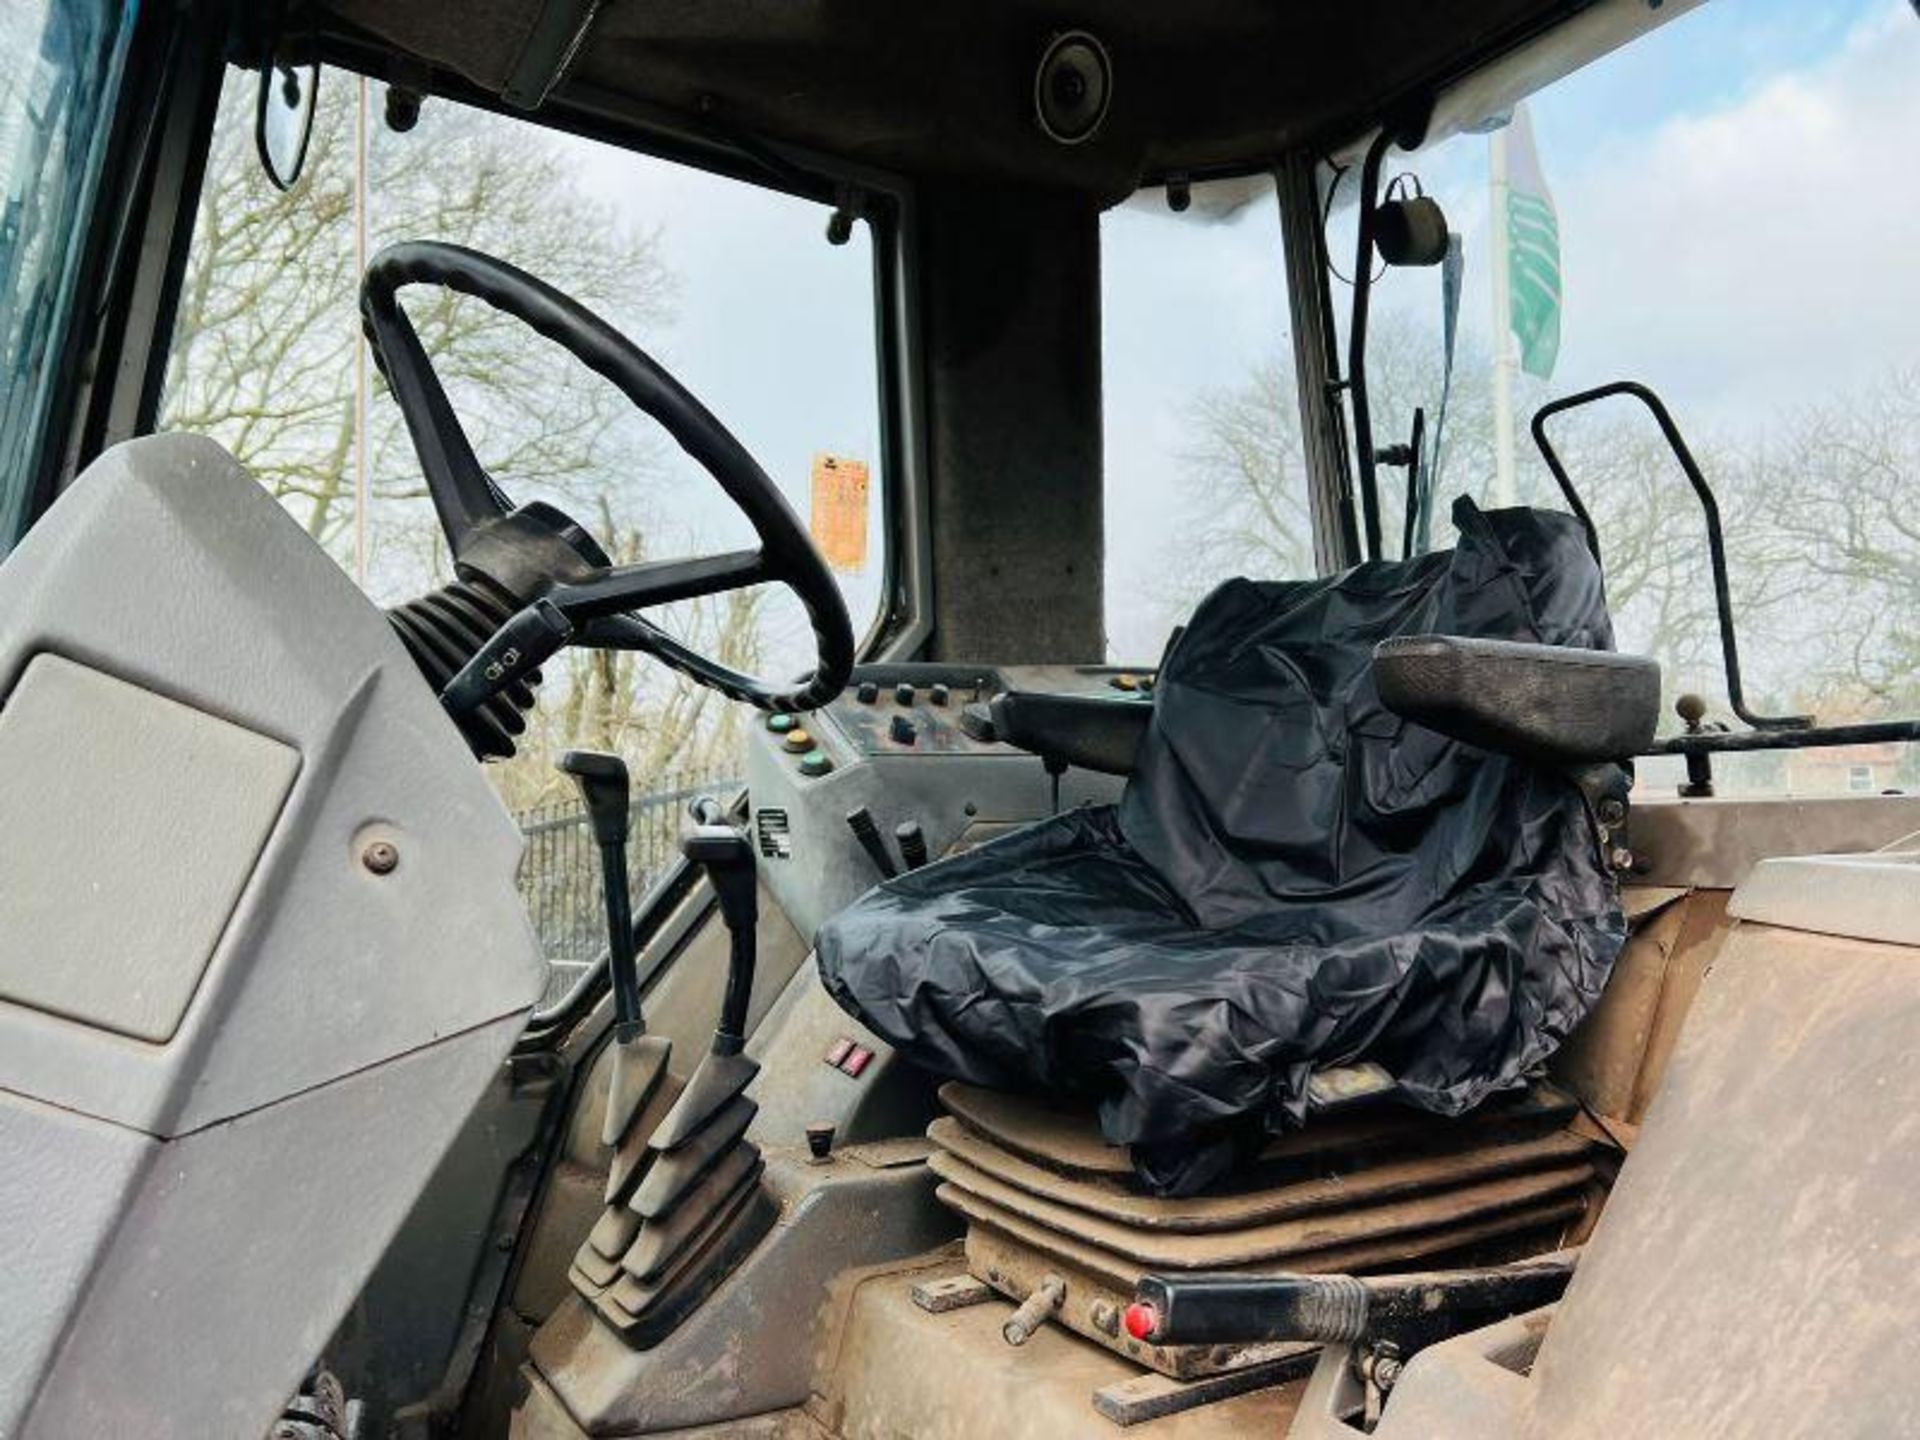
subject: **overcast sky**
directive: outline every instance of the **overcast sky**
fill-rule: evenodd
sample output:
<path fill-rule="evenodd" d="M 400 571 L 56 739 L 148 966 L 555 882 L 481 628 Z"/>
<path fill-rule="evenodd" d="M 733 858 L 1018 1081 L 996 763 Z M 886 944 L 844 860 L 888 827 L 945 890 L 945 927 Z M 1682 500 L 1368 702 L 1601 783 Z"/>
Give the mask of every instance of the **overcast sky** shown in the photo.
<path fill-rule="evenodd" d="M 1920 23 L 1907 0 L 1713 0 L 1531 100 L 1542 165 L 1559 212 L 1566 299 L 1556 393 L 1630 375 L 1655 384 L 1691 430 L 1764 428 L 1801 401 L 1829 397 L 1919 357 L 1920 269 L 1912 260 L 1920 208 L 1911 150 L 1920 131 Z M 810 457 L 823 450 L 878 463 L 871 257 L 863 234 L 841 249 L 824 242 L 825 209 L 583 141 L 566 141 L 564 160 L 643 228 L 656 228 L 678 285 L 674 323 L 639 340 L 667 360 L 766 465 L 806 515 Z M 1134 204 L 1103 218 L 1109 632 L 1120 658 L 1152 660 L 1171 619 L 1148 580 L 1170 563 L 1193 400 L 1206 390 L 1237 384 L 1264 358 L 1290 353 L 1277 219 L 1267 199 L 1218 224 Z M 1468 265 L 1462 324 L 1484 353 L 1491 328 L 1486 281 L 1486 138 L 1462 135 L 1397 164 L 1417 170 L 1463 236 Z M 1438 322 L 1437 272 L 1399 272 L 1383 285 L 1378 304 Z M 718 540 L 731 541 L 724 508 L 699 481 L 683 475 L 675 491 Z M 874 613 L 878 565 L 846 583 L 858 625 Z"/>

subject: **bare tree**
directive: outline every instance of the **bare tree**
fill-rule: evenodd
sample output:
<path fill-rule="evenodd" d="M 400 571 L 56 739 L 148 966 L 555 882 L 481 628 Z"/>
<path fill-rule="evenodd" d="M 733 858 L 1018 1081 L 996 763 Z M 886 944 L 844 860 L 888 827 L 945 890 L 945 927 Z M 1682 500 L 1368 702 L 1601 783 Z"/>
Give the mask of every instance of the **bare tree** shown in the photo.
<path fill-rule="evenodd" d="M 1809 651 L 1821 682 L 1812 698 L 1832 697 L 1863 711 L 1920 711 L 1920 365 L 1893 369 L 1870 391 L 1810 407 L 1793 419 L 1782 442 L 1765 450 L 1756 463 L 1756 480 L 1779 546 L 1798 557 L 1802 619 L 1812 622 Z"/>
<path fill-rule="evenodd" d="M 1559 451 L 1595 522 L 1601 542 L 1609 599 L 1621 645 L 1661 657 L 1671 698 L 1684 689 L 1716 690 L 1720 682 L 1718 632 L 1703 524 L 1697 502 L 1658 432 L 1641 412 L 1622 405 L 1567 417 L 1555 434 Z M 1312 573 L 1306 479 L 1292 366 L 1278 361 L 1254 372 L 1237 388 L 1200 394 L 1189 409 L 1194 436 L 1187 455 L 1190 500 L 1182 515 L 1184 560 L 1164 602 L 1184 613 L 1212 583 L 1235 573 L 1280 578 Z M 1696 447 L 1715 483 L 1735 556 L 1734 600 L 1751 651 L 1780 653 L 1789 646 L 1779 627 L 1801 586 L 1794 549 L 1769 527 L 1775 502 L 1746 454 L 1710 442 Z M 1369 346 L 1369 378 L 1379 438 L 1406 434 L 1416 405 L 1427 407 L 1430 439 L 1441 387 L 1442 353 L 1437 335 L 1402 312 L 1385 312 L 1376 323 Z M 1489 506 L 1494 472 L 1492 402 L 1485 357 L 1463 346 L 1451 382 L 1433 543 L 1445 545 L 1450 498 L 1464 493 Z M 1563 502 L 1548 470 L 1530 447 L 1519 457 L 1517 486 L 1522 503 L 1554 506 Z M 1390 556 L 1399 552 L 1405 491 L 1399 470 L 1380 468 L 1384 546 Z M 1546 399 L 1545 387 L 1529 385 L 1519 397 L 1524 412 Z"/>

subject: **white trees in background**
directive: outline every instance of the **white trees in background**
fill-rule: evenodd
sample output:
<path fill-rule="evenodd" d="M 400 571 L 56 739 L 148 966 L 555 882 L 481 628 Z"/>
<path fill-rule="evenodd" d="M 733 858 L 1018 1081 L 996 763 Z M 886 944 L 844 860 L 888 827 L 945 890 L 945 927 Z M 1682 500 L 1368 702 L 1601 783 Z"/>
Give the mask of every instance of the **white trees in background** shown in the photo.
<path fill-rule="evenodd" d="M 1721 509 L 1750 702 L 1760 709 L 1825 712 L 1841 721 L 1920 713 L 1920 366 L 1893 371 L 1871 391 L 1828 396 L 1758 437 L 1689 437 Z M 1698 504 L 1652 419 L 1629 401 L 1613 401 L 1555 422 L 1553 441 L 1597 524 L 1619 644 L 1662 659 L 1670 701 L 1681 690 L 1721 693 L 1720 643 L 1704 526 Z M 1256 371 L 1237 387 L 1201 394 L 1190 409 L 1187 505 L 1180 518 L 1187 557 L 1162 603 L 1181 615 L 1216 581 L 1234 573 L 1283 578 L 1313 573 L 1307 490 L 1292 366 L 1278 362 Z M 1439 345 L 1435 336 L 1390 312 L 1375 326 L 1369 362 L 1378 437 L 1397 441 L 1415 403 L 1431 406 L 1439 391 Z M 1446 505 L 1461 492 L 1486 505 L 1493 469 L 1485 358 L 1462 351 L 1454 379 L 1433 537 L 1447 544 Z M 1561 506 L 1551 475 L 1528 443 L 1519 460 L 1522 502 Z M 1398 555 L 1404 494 L 1398 469 L 1380 468 L 1383 527 L 1388 555 Z M 1549 396 L 1538 386 L 1520 397 L 1523 416 Z"/>

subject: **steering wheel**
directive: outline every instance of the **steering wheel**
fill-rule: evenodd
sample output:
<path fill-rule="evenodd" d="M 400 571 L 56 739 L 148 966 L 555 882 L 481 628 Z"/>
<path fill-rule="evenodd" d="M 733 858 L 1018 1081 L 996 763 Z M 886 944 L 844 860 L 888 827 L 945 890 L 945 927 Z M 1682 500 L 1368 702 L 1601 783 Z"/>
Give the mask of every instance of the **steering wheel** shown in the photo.
<path fill-rule="evenodd" d="M 406 242 L 387 247 L 374 257 L 363 280 L 360 308 L 369 345 L 402 413 L 461 578 L 483 576 L 523 607 L 458 671 L 441 695 L 456 719 L 527 676 L 566 643 L 642 651 L 735 700 L 774 712 L 813 709 L 843 690 L 853 665 L 854 642 L 846 605 L 829 569 L 786 499 L 738 440 L 670 373 L 604 320 L 546 283 L 494 257 L 443 242 Z M 540 501 L 516 508 L 481 466 L 397 294 L 410 284 L 435 284 L 479 299 L 565 348 L 663 427 L 715 480 L 755 528 L 759 548 L 693 558 L 615 565 L 581 525 Z M 788 685 L 748 676 L 693 651 L 634 611 L 770 582 L 785 583 L 804 605 L 817 643 L 814 669 Z"/>

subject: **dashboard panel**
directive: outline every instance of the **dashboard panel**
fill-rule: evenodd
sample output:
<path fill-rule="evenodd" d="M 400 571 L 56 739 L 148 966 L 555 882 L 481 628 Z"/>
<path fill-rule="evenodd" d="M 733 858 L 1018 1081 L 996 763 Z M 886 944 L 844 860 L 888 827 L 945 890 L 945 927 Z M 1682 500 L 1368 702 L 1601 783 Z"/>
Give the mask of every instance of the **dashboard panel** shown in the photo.
<path fill-rule="evenodd" d="M 965 710 L 1009 689 L 1098 697 L 1129 706 L 1151 703 L 1152 672 L 1111 666 L 901 663 L 858 666 L 844 692 L 820 709 L 802 716 L 767 716 L 756 726 L 747 751 L 751 820 L 766 883 L 809 941 L 820 923 L 885 877 L 869 847 L 876 842 L 895 871 L 921 851 L 935 858 L 1053 813 L 1057 786 L 1036 755 L 968 733 Z M 1057 800 L 1060 807 L 1116 801 L 1125 782 L 1119 778 L 1071 768 L 1058 778 Z M 873 834 L 863 843 L 855 824 L 870 825 Z"/>

